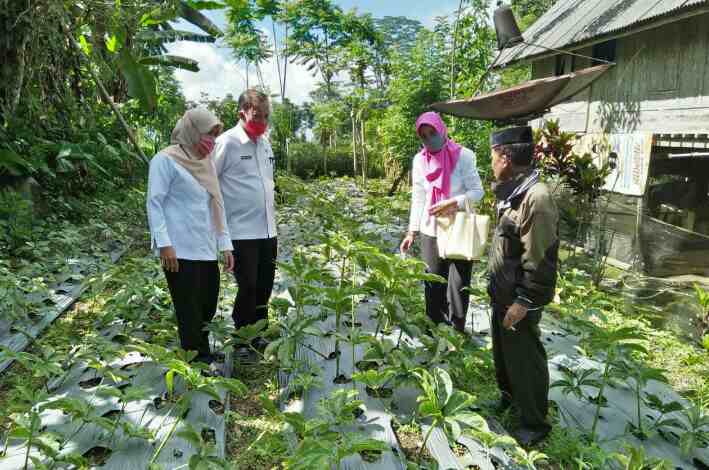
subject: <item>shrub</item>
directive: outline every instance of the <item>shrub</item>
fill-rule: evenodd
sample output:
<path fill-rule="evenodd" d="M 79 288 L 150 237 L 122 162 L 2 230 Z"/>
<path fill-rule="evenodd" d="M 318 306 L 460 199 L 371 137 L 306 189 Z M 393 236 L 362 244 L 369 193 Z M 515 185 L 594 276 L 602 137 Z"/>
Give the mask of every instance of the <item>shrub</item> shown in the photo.
<path fill-rule="evenodd" d="M 322 149 L 324 148 L 318 144 L 309 142 L 298 142 L 290 145 L 289 152 L 293 173 L 297 176 L 304 179 L 310 179 L 325 176 L 353 176 L 353 169 L 351 147 L 346 145 L 339 145 L 335 147 Z M 325 174 L 324 159 L 325 155 L 327 159 L 327 174 Z"/>

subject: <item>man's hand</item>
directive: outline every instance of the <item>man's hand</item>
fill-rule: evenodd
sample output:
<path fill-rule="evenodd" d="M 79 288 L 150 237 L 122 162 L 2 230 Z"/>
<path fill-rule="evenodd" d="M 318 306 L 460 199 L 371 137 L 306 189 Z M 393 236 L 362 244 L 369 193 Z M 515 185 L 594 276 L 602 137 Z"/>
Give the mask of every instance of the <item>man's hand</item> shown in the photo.
<path fill-rule="evenodd" d="M 179 264 L 174 247 L 170 246 L 160 248 L 160 256 L 161 266 L 167 271 L 174 272 L 178 272 L 179 268 Z"/>
<path fill-rule="evenodd" d="M 404 254 L 409 251 L 415 239 L 415 235 L 413 233 L 409 232 L 403 240 L 400 246 L 400 251 L 403 255 Z"/>
<path fill-rule="evenodd" d="M 223 252 L 224 271 L 232 273 L 235 267 L 235 260 L 232 251 L 228 250 Z"/>
<path fill-rule="evenodd" d="M 447 199 L 436 204 L 432 206 L 429 210 L 429 215 L 437 217 L 445 217 L 443 216 L 454 217 L 458 209 L 458 204 L 457 200 L 453 199 Z"/>
<path fill-rule="evenodd" d="M 514 330 L 514 326 L 525 318 L 528 312 L 528 308 L 515 302 L 508 310 L 503 321 L 503 327 L 509 330 Z"/>

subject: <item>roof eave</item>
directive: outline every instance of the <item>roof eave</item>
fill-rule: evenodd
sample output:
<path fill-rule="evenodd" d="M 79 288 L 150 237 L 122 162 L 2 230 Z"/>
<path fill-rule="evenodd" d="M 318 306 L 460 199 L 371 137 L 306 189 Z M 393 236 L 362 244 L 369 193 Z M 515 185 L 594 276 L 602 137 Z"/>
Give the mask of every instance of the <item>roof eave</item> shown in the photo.
<path fill-rule="evenodd" d="M 568 44 L 558 49 L 571 52 L 580 49 L 592 46 L 599 43 L 635 34 L 703 14 L 709 13 L 709 5 L 697 5 L 697 6 L 679 13 L 675 11 L 670 14 L 659 16 L 621 29 L 597 36 L 575 43 Z M 515 65 L 534 62 L 558 55 L 559 52 L 551 51 L 547 51 L 519 58 L 515 58 L 503 64 L 499 64 L 492 69 L 499 70 Z"/>

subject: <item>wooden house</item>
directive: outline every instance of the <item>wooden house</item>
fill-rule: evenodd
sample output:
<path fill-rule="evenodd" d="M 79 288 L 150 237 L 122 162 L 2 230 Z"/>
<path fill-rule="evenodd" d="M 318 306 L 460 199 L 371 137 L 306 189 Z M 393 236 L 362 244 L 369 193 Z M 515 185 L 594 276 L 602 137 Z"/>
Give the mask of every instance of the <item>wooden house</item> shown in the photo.
<path fill-rule="evenodd" d="M 552 109 L 534 124 L 538 126 L 541 120 L 557 119 L 563 130 L 578 133 L 583 146 L 591 152 L 604 146 L 618 155 L 618 169 L 606 180 L 606 188 L 610 193 L 606 240 L 612 240 L 606 247 L 612 258 L 628 265 L 637 266 L 650 275 L 663 277 L 690 274 L 709 276 L 709 0 L 560 0 L 524 33 L 524 43 L 502 51 L 498 62 L 504 67 L 520 63 L 531 64 L 533 80 L 552 77 L 583 69 L 599 63 L 588 58 L 559 53 L 560 50 L 617 63 L 607 73 L 578 95 Z"/>

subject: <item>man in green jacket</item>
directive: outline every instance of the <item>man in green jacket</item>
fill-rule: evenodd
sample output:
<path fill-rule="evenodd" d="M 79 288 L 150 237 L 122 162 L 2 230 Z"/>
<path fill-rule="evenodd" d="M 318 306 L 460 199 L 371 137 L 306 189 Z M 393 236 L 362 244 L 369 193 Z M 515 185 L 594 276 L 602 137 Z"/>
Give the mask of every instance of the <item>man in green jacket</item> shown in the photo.
<path fill-rule="evenodd" d="M 497 201 L 497 224 L 491 245 L 489 290 L 493 310 L 492 323 L 493 352 L 498 385 L 501 391 L 501 399 L 497 406 L 500 411 L 513 405 L 519 410 L 522 427 L 512 435 L 523 445 L 532 445 L 544 439 L 552 428 L 547 422 L 549 378 L 546 352 L 541 341 L 539 324 L 544 306 L 551 302 L 555 295 L 559 241 L 558 236 L 558 211 L 548 188 L 539 178 L 539 174 L 533 167 L 533 140 L 531 127 L 514 127 L 493 133 L 491 138 L 493 171 L 496 181 L 493 188 Z"/>

